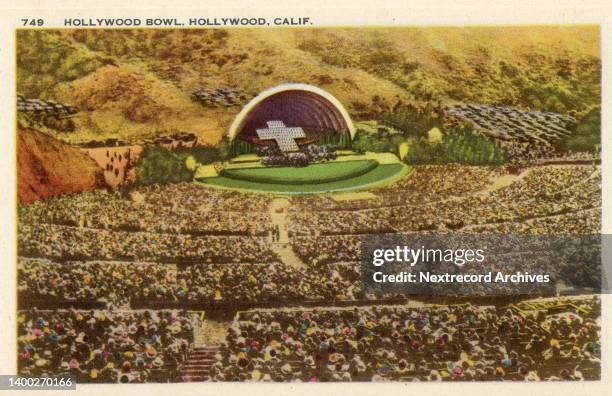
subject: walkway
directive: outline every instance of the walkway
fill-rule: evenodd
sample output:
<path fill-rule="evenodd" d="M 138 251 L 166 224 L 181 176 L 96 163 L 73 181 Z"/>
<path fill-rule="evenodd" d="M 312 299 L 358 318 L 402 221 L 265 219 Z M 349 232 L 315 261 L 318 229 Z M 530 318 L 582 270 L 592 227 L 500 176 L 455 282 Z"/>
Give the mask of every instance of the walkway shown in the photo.
<path fill-rule="evenodd" d="M 307 269 L 306 265 L 294 252 L 289 242 L 287 222 L 287 211 L 290 205 L 290 201 L 286 198 L 275 198 L 270 205 L 270 215 L 272 224 L 275 229 L 278 229 L 278 238 L 276 241 L 271 235 L 270 240 L 270 244 L 271 250 L 275 252 L 283 263 L 299 269 Z"/>
<path fill-rule="evenodd" d="M 201 326 L 194 330 L 195 336 L 193 348 L 189 353 L 189 355 L 185 362 L 181 367 L 179 377 L 183 382 L 198 382 L 210 380 L 210 369 L 215 362 L 215 356 L 219 350 L 219 345 L 224 341 L 231 323 L 230 321 L 222 321 L 206 318 L 201 321 Z"/>

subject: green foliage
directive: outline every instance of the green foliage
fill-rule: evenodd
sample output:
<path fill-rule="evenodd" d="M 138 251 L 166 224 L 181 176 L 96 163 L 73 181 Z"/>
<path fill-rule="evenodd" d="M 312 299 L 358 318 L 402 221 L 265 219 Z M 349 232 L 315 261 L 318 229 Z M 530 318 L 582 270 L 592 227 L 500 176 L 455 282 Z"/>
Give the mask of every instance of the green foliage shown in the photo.
<path fill-rule="evenodd" d="M 360 129 L 358 129 L 353 139 L 352 145 L 352 149 L 359 153 L 363 153 L 367 151 L 374 152 L 384 152 L 397 153 L 399 145 L 405 140 L 404 136 L 400 134 L 394 134 L 387 131 L 370 132 Z"/>
<path fill-rule="evenodd" d="M 175 151 L 175 154 L 179 157 L 184 160 L 191 155 L 199 164 L 210 164 L 224 159 L 220 151 L 217 147 L 207 146 L 198 146 L 191 148 L 182 148 Z"/>
<path fill-rule="evenodd" d="M 142 29 L 73 29 L 69 31 L 51 30 L 28 30 L 17 30 L 17 91 L 29 97 L 53 98 L 56 86 L 85 76 L 105 65 L 115 65 L 120 62 L 127 62 L 148 69 L 164 79 L 176 80 L 177 71 L 186 64 L 217 68 L 229 62 L 236 64 L 245 61 L 250 56 L 245 50 L 229 55 L 226 46 L 230 33 L 221 30 L 181 31 Z"/>
<path fill-rule="evenodd" d="M 404 105 L 397 106 L 392 112 L 385 115 L 380 121 L 383 124 L 397 129 L 403 131 L 405 136 L 420 137 L 426 137 L 426 133 L 433 127 L 440 127 L 441 123 L 437 115 L 440 111 L 435 109 L 431 103 L 428 103 L 426 107 L 422 109 L 418 109 L 414 106 Z"/>
<path fill-rule="evenodd" d="M 227 136 L 224 136 L 220 143 L 217 145 L 216 149 L 218 154 L 219 160 L 226 160 L 230 158 L 231 152 L 231 144 Z"/>
<path fill-rule="evenodd" d="M 17 35 L 18 42 L 17 53 L 17 83 L 18 91 L 29 97 L 50 97 L 49 93 L 60 83 L 69 82 L 86 75 L 92 72 L 103 65 L 101 58 L 83 47 L 78 45 L 58 32 L 50 32 L 42 30 L 18 30 Z"/>
<path fill-rule="evenodd" d="M 441 144 L 431 144 L 424 138 L 420 138 L 414 141 L 413 141 L 409 148 L 407 155 L 404 157 L 403 161 L 408 164 L 419 165 L 439 164 L 448 163 L 443 161 L 444 156 L 444 152 Z"/>
<path fill-rule="evenodd" d="M 217 177 L 199 179 L 198 181 L 206 184 L 238 189 L 292 193 L 321 193 L 333 191 L 343 191 L 368 187 L 372 187 L 380 183 L 392 180 L 404 174 L 407 167 L 400 163 L 394 163 L 392 164 L 382 164 L 370 171 L 360 176 L 353 177 L 346 179 L 332 182 L 304 184 L 297 185 L 293 184 L 275 184 L 234 179 L 221 176 Z"/>
<path fill-rule="evenodd" d="M 556 59 L 542 60 L 538 62 L 541 68 L 539 72 L 532 70 L 519 70 L 518 74 L 510 80 L 515 89 L 516 95 L 511 105 L 519 104 L 530 108 L 561 113 L 572 111 L 584 112 L 591 105 L 599 102 L 600 92 L 600 81 L 601 67 L 600 60 L 592 57 L 584 56 L 570 57 L 565 54 Z M 543 64 L 546 60 L 549 64 Z"/>
<path fill-rule="evenodd" d="M 185 163 L 186 156 L 179 155 L 169 150 L 155 146 L 146 146 L 137 164 L 137 176 L 136 183 L 143 185 L 173 183 L 193 180 L 194 172 L 186 168 Z"/>
<path fill-rule="evenodd" d="M 226 47 L 229 35 L 227 31 L 214 29 L 195 31 L 182 31 L 142 29 L 78 29 L 71 32 L 72 38 L 76 41 L 85 45 L 92 50 L 121 58 L 138 58 L 143 59 L 157 66 L 158 62 L 171 63 L 186 63 L 205 62 L 209 64 L 219 62 L 218 56 Z"/>
<path fill-rule="evenodd" d="M 313 164 L 303 167 L 274 167 L 254 168 L 232 169 L 225 169 L 221 172 L 221 176 L 234 179 L 260 183 L 295 185 L 303 185 L 329 183 L 340 181 L 361 176 L 373 170 L 380 164 L 375 160 L 359 160 L 355 161 L 334 162 L 317 164 Z"/>
<path fill-rule="evenodd" d="M 229 153 L 229 157 L 235 157 L 239 155 L 246 154 L 251 154 L 256 153 L 256 146 L 249 142 L 239 139 L 235 139 L 230 142 Z"/>
<path fill-rule="evenodd" d="M 418 138 L 412 144 L 404 160 L 408 164 L 418 165 L 433 164 L 448 164 L 452 163 L 470 165 L 500 165 L 506 163 L 506 153 L 493 139 L 468 129 L 457 129 L 446 132 L 442 142 L 436 144 L 432 144 L 428 142 L 426 138 Z"/>
<path fill-rule="evenodd" d="M 601 107 L 596 107 L 586 114 L 577 124 L 574 132 L 558 142 L 558 148 L 564 151 L 582 152 L 585 151 L 596 152 L 601 146 Z"/>
<path fill-rule="evenodd" d="M 404 58 L 403 54 L 399 53 L 392 43 L 384 39 L 375 40 L 375 45 L 371 50 L 363 53 L 360 57 L 360 65 L 366 70 L 374 74 L 387 78 L 393 78 L 394 72 L 395 71 L 401 68 L 404 63 Z"/>
<path fill-rule="evenodd" d="M 209 146 L 198 146 L 191 148 L 182 148 L 174 150 L 170 150 L 154 146 L 146 146 L 137 164 L 137 183 L 144 185 L 159 183 L 159 184 L 186 181 L 192 181 L 195 169 L 189 170 L 186 164 L 189 157 L 196 161 L 198 165 L 210 164 L 227 159 L 229 146 L 227 139 L 224 139 L 217 147 Z"/>
<path fill-rule="evenodd" d="M 356 88 L 355 81 L 344 68 L 371 75 L 384 87 L 390 84 L 402 88 L 407 93 L 402 99 L 420 102 L 438 100 L 449 102 L 498 104 L 538 110 L 583 114 L 600 102 L 601 84 L 601 65 L 598 53 L 590 50 L 600 33 L 586 34 L 595 27 L 577 28 L 576 37 L 568 37 L 565 27 L 556 32 L 543 28 L 527 27 L 518 31 L 509 48 L 502 40 L 510 34 L 501 29 L 499 39 L 493 30 L 486 33 L 468 28 L 456 30 L 424 31 L 410 29 L 390 31 L 379 29 L 323 29 L 287 32 L 286 42 L 296 44 L 297 48 L 320 61 L 333 67 L 325 68 L 323 81 L 342 81 Z M 53 98 L 59 87 L 69 89 L 68 83 L 85 76 L 104 65 L 130 64 L 183 88 L 180 82 L 185 73 L 207 75 L 225 82 L 227 67 L 236 75 L 247 72 L 276 81 L 286 73 L 283 67 L 257 61 L 272 56 L 290 56 L 291 47 L 278 48 L 264 36 L 256 37 L 257 50 L 249 43 L 233 45 L 241 39 L 229 31 L 216 29 L 193 30 L 151 29 L 73 29 L 69 30 L 18 30 L 17 35 L 17 90 L 29 97 Z M 373 85 L 354 90 L 350 106 L 352 111 L 365 114 L 378 114 L 378 103 L 370 103 L 369 98 L 377 94 L 392 103 L 396 100 Z M 268 82 L 246 78 L 236 82 L 239 88 L 250 95 L 260 91 Z M 303 74 L 295 78 L 313 84 L 323 71 L 312 69 L 311 63 L 301 60 Z M 408 128 L 422 134 L 423 128 Z"/>
<path fill-rule="evenodd" d="M 334 133 L 328 134 L 321 138 L 317 143 L 317 145 L 334 145 L 338 149 L 351 149 L 351 140 L 348 131 L 343 131 L 340 133 Z"/>

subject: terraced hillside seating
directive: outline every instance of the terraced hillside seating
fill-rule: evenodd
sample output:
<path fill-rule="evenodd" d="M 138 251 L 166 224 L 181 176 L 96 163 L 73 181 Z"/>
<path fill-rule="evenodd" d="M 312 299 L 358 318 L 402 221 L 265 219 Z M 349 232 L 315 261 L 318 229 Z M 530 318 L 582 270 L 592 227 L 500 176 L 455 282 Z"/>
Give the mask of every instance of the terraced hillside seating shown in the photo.
<path fill-rule="evenodd" d="M 341 381 L 454 381 L 489 380 L 594 380 L 600 377 L 600 329 L 598 320 L 600 300 L 596 297 L 574 300 L 574 307 L 559 301 L 557 312 L 533 311 L 519 313 L 509 307 L 482 307 L 471 305 L 428 307 L 380 306 L 365 308 L 342 309 L 324 308 L 312 310 L 273 310 L 245 312 L 238 315 L 229 330 L 225 344 L 221 345 L 217 360 L 210 370 L 214 381 L 293 381 L 316 382 Z"/>
<path fill-rule="evenodd" d="M 18 374 L 24 376 L 47 376 L 62 375 L 75 377 L 77 383 L 98 382 L 108 383 L 147 382 L 163 382 L 176 381 L 181 370 L 194 339 L 193 330 L 197 323 L 197 316 L 182 311 L 119 311 L 99 310 L 85 311 L 65 310 L 45 311 L 30 310 L 18 312 L 18 332 L 17 336 L 18 360 Z"/>
<path fill-rule="evenodd" d="M 196 134 L 190 133 L 182 132 L 184 133 L 161 134 L 160 133 L 158 137 L 148 142 L 159 146 L 170 149 L 183 148 L 191 148 L 196 146 L 198 140 Z"/>
<path fill-rule="evenodd" d="M 569 128 L 577 121 L 572 116 L 549 112 L 531 111 L 531 112 L 509 107 L 485 105 L 481 104 L 468 104 L 447 108 L 444 112 L 447 117 L 456 118 L 472 123 L 476 128 L 493 137 L 501 139 L 532 142 L 548 144 L 570 133 Z"/>
<path fill-rule="evenodd" d="M 136 188 L 130 196 L 126 196 L 119 191 L 93 190 L 77 194 L 58 197 L 18 207 L 21 224 L 53 224 L 128 231 L 141 231 L 198 235 L 266 235 L 271 227 L 267 207 L 269 198 L 263 195 L 241 195 L 237 193 L 217 190 L 205 190 L 191 183 L 182 183 L 163 186 L 157 185 Z M 245 212 L 238 209 L 250 209 Z"/>
<path fill-rule="evenodd" d="M 321 266 L 307 270 L 295 268 L 281 262 L 253 263 L 205 264 L 198 263 L 181 266 L 160 263 L 113 261 L 76 261 L 60 262 L 43 259 L 19 257 L 18 262 L 18 291 L 22 306 L 46 307 L 88 304 L 140 307 L 170 307 L 194 305 L 271 303 L 309 301 L 354 300 L 360 296 L 360 274 L 358 262 Z"/>
<path fill-rule="evenodd" d="M 526 171 L 522 176 L 510 175 L 502 168 L 466 168 L 462 175 L 462 168 L 442 167 L 416 167 L 410 177 L 373 192 L 378 198 L 347 205 L 343 202 L 335 203 L 328 197 L 296 198 L 296 209 L 290 211 L 290 232 L 294 237 L 330 235 L 387 233 L 392 232 L 436 231 L 471 232 L 485 225 L 490 230 L 510 224 L 516 225 L 520 232 L 543 233 L 556 229 L 561 233 L 598 233 L 598 211 L 601 207 L 601 167 L 589 165 L 534 167 Z M 546 219 L 550 224 L 544 229 L 527 226 Z M 496 180 L 500 180 L 504 183 L 496 186 Z"/>
<path fill-rule="evenodd" d="M 52 100 L 32 99 L 26 98 L 21 95 L 17 95 L 17 111 L 37 115 L 53 116 L 68 117 L 74 115 L 77 111 L 73 106 L 56 102 Z"/>
<path fill-rule="evenodd" d="M 18 241 L 20 255 L 32 257 L 41 257 L 61 259 L 90 260 L 157 261 L 163 262 L 180 263 L 214 262 L 219 263 L 262 262 L 276 261 L 276 255 L 267 244 L 267 238 L 239 236 L 202 236 L 134 231 L 114 231 L 103 229 L 83 228 L 51 224 L 37 225 L 20 225 Z"/>
<path fill-rule="evenodd" d="M 220 87 L 218 88 L 202 88 L 192 93 L 191 97 L 193 101 L 198 102 L 207 107 L 227 107 L 236 106 L 247 101 L 247 96 L 241 93 L 236 89 L 225 87 Z"/>
<path fill-rule="evenodd" d="M 337 200 L 333 196 L 325 195 L 311 195 L 292 198 L 296 212 L 308 210 L 313 211 L 332 211 L 343 210 L 352 211 L 397 206 L 419 206 L 456 197 L 468 196 L 486 188 L 494 178 L 506 173 L 503 167 L 484 167 L 453 165 L 426 165 L 414 167 L 409 175 L 395 182 L 370 191 L 369 199 L 349 200 L 351 199 Z"/>

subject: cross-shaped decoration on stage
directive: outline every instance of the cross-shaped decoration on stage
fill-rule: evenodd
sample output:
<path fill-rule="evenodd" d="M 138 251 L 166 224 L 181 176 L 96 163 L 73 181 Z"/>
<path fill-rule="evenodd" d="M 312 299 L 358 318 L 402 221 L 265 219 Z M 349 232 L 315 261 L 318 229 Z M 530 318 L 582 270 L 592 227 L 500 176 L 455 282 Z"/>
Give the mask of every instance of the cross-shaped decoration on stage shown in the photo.
<path fill-rule="evenodd" d="M 286 127 L 283 121 L 267 121 L 268 129 L 257 129 L 257 134 L 260 140 L 275 140 L 280 150 L 284 152 L 299 151 L 299 147 L 294 139 L 306 137 L 305 133 L 301 127 Z"/>

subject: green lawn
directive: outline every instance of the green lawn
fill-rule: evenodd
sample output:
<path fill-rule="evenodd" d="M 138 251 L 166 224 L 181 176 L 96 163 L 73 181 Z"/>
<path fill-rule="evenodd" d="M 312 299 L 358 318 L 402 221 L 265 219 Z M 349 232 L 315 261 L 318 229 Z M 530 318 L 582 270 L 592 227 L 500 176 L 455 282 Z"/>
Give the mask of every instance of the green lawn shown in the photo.
<path fill-rule="evenodd" d="M 246 190 L 262 192 L 269 192 L 285 194 L 306 194 L 353 190 L 371 188 L 394 181 L 406 174 L 410 168 L 401 163 L 393 164 L 382 164 L 367 172 L 357 176 L 346 178 L 341 180 L 295 185 L 297 184 L 284 184 L 260 182 L 244 180 L 234 179 L 222 176 L 210 178 L 204 178 L 196 179 L 196 182 L 214 187 L 242 190 Z M 324 167 L 344 164 L 342 163 L 328 163 L 326 164 L 315 164 Z M 320 178 L 322 174 L 333 173 L 322 168 L 318 172 Z M 257 168 L 263 170 L 271 169 L 279 172 L 281 168 Z M 306 170 L 312 166 L 301 168 L 289 168 L 293 170 L 300 169 Z M 368 162 L 366 161 L 353 161 L 356 162 Z M 343 169 L 338 167 L 336 170 Z"/>
<path fill-rule="evenodd" d="M 356 161 L 337 162 L 313 164 L 303 167 L 279 167 L 228 169 L 222 171 L 221 176 L 223 177 L 245 181 L 274 184 L 291 185 L 319 184 L 337 182 L 345 179 L 354 178 L 365 174 L 375 169 L 378 165 L 377 160 L 360 160 Z"/>

